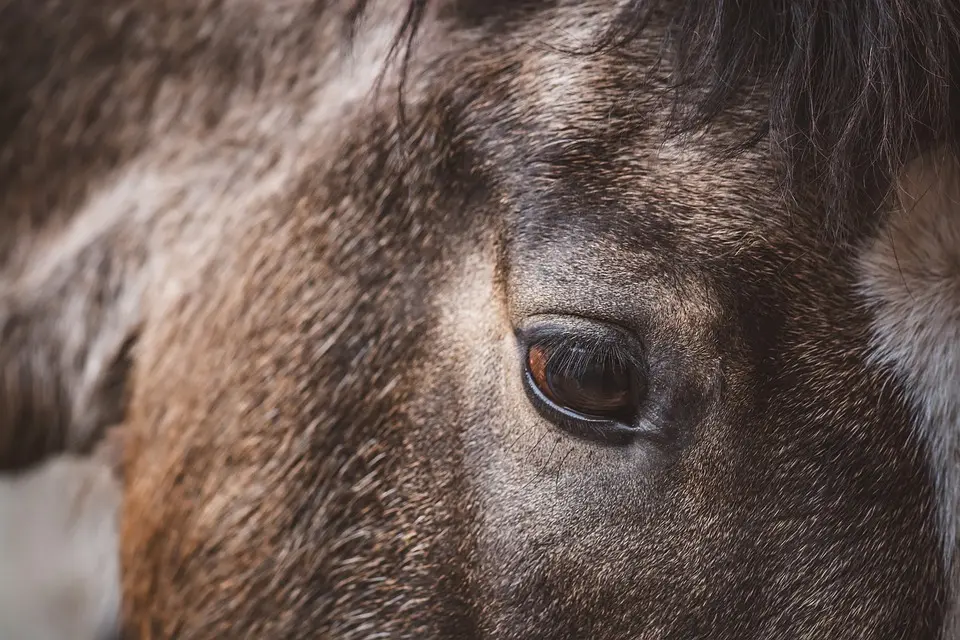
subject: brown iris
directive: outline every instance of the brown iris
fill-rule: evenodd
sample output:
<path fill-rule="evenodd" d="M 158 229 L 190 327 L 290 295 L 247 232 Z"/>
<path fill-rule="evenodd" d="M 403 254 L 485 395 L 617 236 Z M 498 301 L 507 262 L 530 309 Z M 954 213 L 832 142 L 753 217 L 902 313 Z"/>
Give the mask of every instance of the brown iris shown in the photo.
<path fill-rule="evenodd" d="M 629 368 L 622 363 L 610 358 L 605 358 L 589 350 L 561 345 L 535 344 L 529 348 L 527 362 L 530 378 L 542 395 L 559 408 L 588 418 L 623 421 L 630 421 L 634 410 L 635 386 Z"/>

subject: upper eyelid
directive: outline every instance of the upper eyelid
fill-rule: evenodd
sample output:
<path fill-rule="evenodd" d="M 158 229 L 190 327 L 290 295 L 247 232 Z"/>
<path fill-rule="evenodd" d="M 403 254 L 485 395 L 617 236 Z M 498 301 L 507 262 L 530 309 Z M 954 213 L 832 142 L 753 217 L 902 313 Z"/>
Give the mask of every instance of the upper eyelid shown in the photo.
<path fill-rule="evenodd" d="M 583 323 L 596 327 L 604 327 L 609 330 L 637 338 L 637 327 L 630 323 L 619 319 L 576 314 L 566 311 L 558 310 L 556 311 L 546 311 L 527 316 L 516 326 L 521 327 L 534 323 L 548 323 L 553 320 L 559 324 L 566 322 L 577 324 Z"/>
<path fill-rule="evenodd" d="M 647 369 L 644 349 L 640 342 L 632 333 L 621 326 L 606 322 L 582 318 L 575 318 L 573 323 L 566 327 L 563 322 L 553 323 L 551 317 L 544 320 L 544 324 L 527 329 L 517 330 L 517 339 L 525 355 L 532 344 L 545 344 L 552 346 L 582 345 L 591 349 L 594 353 L 604 350 L 607 355 L 615 355 L 617 359 L 625 365 L 645 374 Z M 588 324 L 593 331 L 594 335 L 587 334 L 573 335 L 576 326 L 581 323 Z M 606 332 L 602 338 L 598 338 L 595 333 L 598 329 Z"/>

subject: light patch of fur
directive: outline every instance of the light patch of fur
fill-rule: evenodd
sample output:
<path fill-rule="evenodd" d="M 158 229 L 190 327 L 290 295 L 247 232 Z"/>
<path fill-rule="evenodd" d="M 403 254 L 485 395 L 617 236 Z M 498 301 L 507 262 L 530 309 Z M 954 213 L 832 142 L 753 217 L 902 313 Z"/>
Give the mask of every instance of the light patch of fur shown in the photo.
<path fill-rule="evenodd" d="M 658 146 L 655 156 L 656 165 L 661 167 L 666 166 L 672 172 L 682 171 L 696 175 L 697 171 L 702 172 L 704 166 L 708 166 L 716 160 L 704 151 L 704 145 L 700 143 L 706 136 L 701 133 L 689 133 L 681 135 L 668 137 Z"/>
<path fill-rule="evenodd" d="M 91 459 L 60 457 L 22 476 L 0 478 L 0 638 L 7 640 L 101 640 L 115 633 L 120 607 L 120 577 L 117 522 L 121 495 L 119 484 L 107 465 Z"/>
<path fill-rule="evenodd" d="M 951 577 L 950 611 L 944 638 L 960 637 L 960 494 L 960 164 L 954 159 L 938 162 L 926 157 L 907 169 L 900 185 L 901 208 L 862 256 L 862 288 L 872 307 L 875 355 L 880 361 L 892 366 L 906 383 L 918 415 L 920 434 L 926 444 L 939 499 L 939 519 L 945 562 Z"/>

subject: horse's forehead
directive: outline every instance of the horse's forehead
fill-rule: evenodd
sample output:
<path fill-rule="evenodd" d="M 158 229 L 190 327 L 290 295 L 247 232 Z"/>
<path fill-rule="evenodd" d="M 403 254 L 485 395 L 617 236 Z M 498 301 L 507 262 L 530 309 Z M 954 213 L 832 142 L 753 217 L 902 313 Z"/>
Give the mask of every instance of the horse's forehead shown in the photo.
<path fill-rule="evenodd" d="M 709 243 L 713 252 L 720 246 L 733 250 L 762 236 L 772 239 L 787 234 L 798 240 L 812 230 L 793 227 L 819 218 L 815 214 L 799 220 L 788 214 L 777 185 L 780 167 L 762 144 L 730 152 L 746 128 L 757 126 L 765 93 L 761 86 L 736 109 L 718 116 L 711 131 L 671 136 L 666 124 L 671 115 L 663 97 L 670 84 L 655 48 L 647 52 L 640 41 L 640 56 L 584 55 L 561 47 L 527 45 L 514 49 L 493 48 L 488 57 L 502 57 L 504 64 L 467 65 L 462 77 L 477 87 L 452 103 L 462 109 L 461 124 L 510 205 L 524 213 L 523 224 L 608 232 L 621 238 L 639 235 L 662 242 L 668 237 L 657 230 L 673 229 L 675 238 Z M 587 42 L 594 33 L 582 27 L 571 31 L 546 30 L 541 39 L 547 43 L 555 33 L 562 44 Z"/>

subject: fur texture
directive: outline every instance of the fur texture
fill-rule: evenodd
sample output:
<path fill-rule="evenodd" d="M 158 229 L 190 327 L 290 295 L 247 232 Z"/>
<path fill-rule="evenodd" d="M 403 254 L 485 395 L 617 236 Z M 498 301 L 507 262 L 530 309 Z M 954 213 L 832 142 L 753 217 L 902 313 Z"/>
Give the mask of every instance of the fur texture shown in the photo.
<path fill-rule="evenodd" d="M 0 1 L 0 51 L 21 54 L 0 56 L 0 454 L 7 468 L 22 468 L 58 451 L 89 451 L 108 426 L 120 421 L 124 485 L 120 533 L 124 633 L 131 637 L 682 639 L 796 638 L 949 639 L 950 609 L 950 431 L 933 425 L 950 403 L 933 392 L 938 374 L 921 356 L 951 339 L 932 314 L 916 336 L 912 305 L 896 287 L 878 229 L 942 228 L 934 206 L 892 217 L 887 192 L 913 154 L 954 145 L 957 9 L 950 3 L 853 0 L 846 2 L 559 2 L 240 0 Z M 612 448 L 570 438 L 532 405 L 523 388 L 521 332 L 546 321 L 569 332 L 612 329 L 638 345 L 649 381 L 641 416 L 664 436 Z M 941 291 L 922 270 L 948 258 L 949 244 L 922 243 L 915 253 L 917 287 Z M 949 302 L 938 293 L 920 300 L 945 319 Z"/>
<path fill-rule="evenodd" d="M 865 251 L 862 258 L 863 289 L 875 318 L 873 322 L 877 359 L 893 367 L 904 380 L 918 416 L 920 436 L 928 449 L 932 471 L 939 493 L 939 524 L 942 531 L 945 561 L 951 572 L 952 613 L 945 638 L 960 637 L 960 570 L 956 567 L 960 550 L 960 400 L 956 391 L 960 386 L 960 169 L 953 158 L 938 155 L 919 159 L 908 168 L 900 184 L 900 210 Z"/>
<path fill-rule="evenodd" d="M 829 230 L 840 234 L 859 224 L 875 223 L 884 196 L 908 160 L 937 143 L 957 152 L 956 114 L 960 108 L 960 8 L 945 0 L 841 0 L 835 3 L 818 0 L 693 0 L 629 0 L 622 2 L 601 31 L 569 47 L 586 55 L 608 50 L 629 60 L 635 52 L 631 44 L 642 39 L 641 49 L 652 49 L 651 34 L 666 57 L 660 61 L 669 67 L 669 87 L 664 97 L 669 106 L 668 130 L 681 134 L 707 129 L 723 111 L 744 101 L 744 94 L 767 88 L 758 118 L 728 142 L 731 154 L 762 141 L 783 164 L 783 196 L 790 200 L 798 190 L 816 185 L 834 216 Z M 474 20 L 497 20 L 538 6 L 537 2 L 504 3 L 461 0 L 456 9 Z M 415 45 L 418 27 L 434 0 L 411 0 L 394 49 Z M 367 0 L 357 0 L 357 16 L 362 16 Z M 667 26 L 662 29 L 647 29 L 652 22 Z"/>

